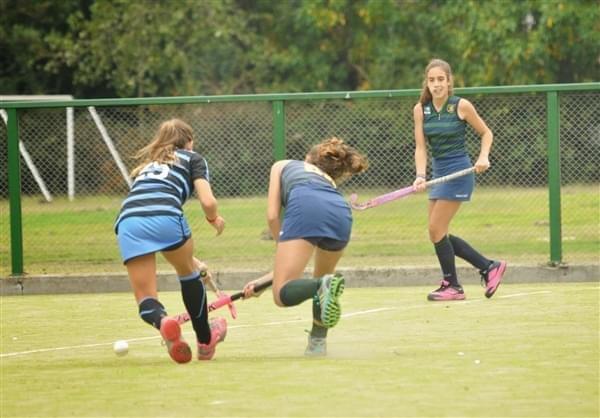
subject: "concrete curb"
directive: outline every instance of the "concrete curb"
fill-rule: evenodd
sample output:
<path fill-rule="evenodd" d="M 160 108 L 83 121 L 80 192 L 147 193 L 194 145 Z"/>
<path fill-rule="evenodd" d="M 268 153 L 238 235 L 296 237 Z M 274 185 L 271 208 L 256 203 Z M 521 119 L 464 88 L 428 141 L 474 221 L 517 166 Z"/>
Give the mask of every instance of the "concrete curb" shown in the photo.
<path fill-rule="evenodd" d="M 54 275 L 11 277 L 0 280 L 0 296 L 48 294 L 97 293 L 131 292 L 127 276 L 123 274 L 89 274 L 87 275 L 70 275 L 64 276 Z M 440 279 L 439 266 L 404 266 L 400 268 L 391 268 L 339 269 L 346 279 L 347 287 L 386 287 L 427 285 L 435 286 Z M 600 264 L 568 265 L 556 267 L 519 265 L 509 265 L 504 277 L 505 283 L 600 282 Z M 213 273 L 219 287 L 226 290 L 240 290 L 245 283 L 266 273 L 257 271 L 225 271 Z M 172 273 L 159 273 L 158 278 L 159 291 L 178 291 L 180 287 L 176 276 Z M 463 284 L 478 284 L 480 279 L 478 271 L 470 267 L 457 267 L 458 274 Z"/>

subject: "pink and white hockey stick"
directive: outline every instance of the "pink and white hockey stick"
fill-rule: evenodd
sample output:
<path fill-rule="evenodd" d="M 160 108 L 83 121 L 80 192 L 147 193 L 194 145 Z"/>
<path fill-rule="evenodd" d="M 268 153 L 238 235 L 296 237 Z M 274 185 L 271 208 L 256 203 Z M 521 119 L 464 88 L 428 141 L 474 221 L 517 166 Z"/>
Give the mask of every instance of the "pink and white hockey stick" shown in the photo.
<path fill-rule="evenodd" d="M 231 295 L 221 292 L 221 295 L 214 301 L 208 305 L 208 311 L 211 312 L 224 306 L 233 306 L 233 302 L 244 297 L 244 292 L 240 291 Z M 257 293 L 267 288 L 272 285 L 272 272 L 270 272 L 256 280 L 264 280 L 254 285 L 254 292 Z M 179 324 L 183 324 L 189 321 L 190 317 L 187 311 L 175 316 L 175 317 Z M 232 311 L 232 316 L 235 320 L 237 318 L 237 314 L 234 316 Z"/>
<path fill-rule="evenodd" d="M 385 194 L 376 197 L 362 203 L 357 203 L 358 195 L 355 193 L 350 196 L 350 204 L 353 209 L 361 211 L 400 199 L 409 195 L 415 192 L 415 189 L 413 185 Z M 470 167 L 445 176 L 434 179 L 426 182 L 426 186 L 429 187 L 434 185 L 441 184 L 474 172 L 475 168 L 474 167 Z"/>

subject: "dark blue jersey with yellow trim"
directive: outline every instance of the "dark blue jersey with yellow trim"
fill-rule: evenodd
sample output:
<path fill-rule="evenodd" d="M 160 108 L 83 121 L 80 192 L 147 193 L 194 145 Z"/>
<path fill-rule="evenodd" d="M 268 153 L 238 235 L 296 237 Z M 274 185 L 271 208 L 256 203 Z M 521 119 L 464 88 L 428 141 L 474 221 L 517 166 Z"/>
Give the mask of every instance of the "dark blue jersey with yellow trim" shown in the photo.
<path fill-rule="evenodd" d="M 296 160 L 292 160 L 283 167 L 281 175 L 281 202 L 283 207 L 286 207 L 289 195 L 294 186 L 301 184 L 314 184 L 337 191 L 336 185 L 332 178 L 316 166 L 307 162 Z"/>
<path fill-rule="evenodd" d="M 436 158 L 463 155 L 467 154 L 465 143 L 466 127 L 466 122 L 458 117 L 458 104 L 461 98 L 457 96 L 453 96 L 448 98 L 447 102 L 443 105 L 439 112 L 437 112 L 431 101 L 423 104 L 423 113 L 424 119 L 423 126 L 425 136 L 430 146 L 432 157 Z"/>
<path fill-rule="evenodd" d="M 155 162 L 150 163 L 144 167 L 135 179 L 127 198 L 123 201 L 119 215 L 115 223 L 115 231 L 122 219 L 134 216 L 145 216 L 168 215 L 183 216 L 183 205 L 192 194 L 194 190 L 194 181 L 199 178 L 210 180 L 207 162 L 203 157 L 193 151 L 183 150 L 176 150 L 177 162 L 170 164 L 162 164 Z"/>

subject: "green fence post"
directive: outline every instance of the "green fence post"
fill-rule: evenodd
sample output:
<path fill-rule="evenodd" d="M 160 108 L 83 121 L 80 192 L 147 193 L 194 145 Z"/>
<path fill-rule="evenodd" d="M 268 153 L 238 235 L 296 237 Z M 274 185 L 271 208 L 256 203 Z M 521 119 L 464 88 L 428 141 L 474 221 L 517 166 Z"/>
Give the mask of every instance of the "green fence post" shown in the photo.
<path fill-rule="evenodd" d="M 9 108 L 7 111 L 7 126 L 8 140 L 7 144 L 8 164 L 8 178 L 9 200 L 10 224 L 11 237 L 10 241 L 11 245 L 11 262 L 13 275 L 23 275 L 23 253 L 22 230 L 21 197 L 20 161 L 18 123 L 18 113 L 16 108 Z"/>
<path fill-rule="evenodd" d="M 281 160 L 286 158 L 285 133 L 285 115 L 284 102 L 280 100 L 272 102 L 273 114 L 273 157 L 275 161 Z"/>
<path fill-rule="evenodd" d="M 548 145 L 548 176 L 549 198 L 550 237 L 550 264 L 555 266 L 560 264 L 562 260 L 561 217 L 561 201 L 560 148 L 559 125 L 559 100 L 557 91 L 551 91 L 547 93 L 547 123 Z"/>

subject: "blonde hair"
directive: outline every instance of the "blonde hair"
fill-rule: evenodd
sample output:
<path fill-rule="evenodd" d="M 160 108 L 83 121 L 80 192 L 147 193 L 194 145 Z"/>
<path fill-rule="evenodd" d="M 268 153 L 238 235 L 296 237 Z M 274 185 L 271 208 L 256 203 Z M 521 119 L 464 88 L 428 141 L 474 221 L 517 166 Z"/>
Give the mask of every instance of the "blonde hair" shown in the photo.
<path fill-rule="evenodd" d="M 353 175 L 366 171 L 369 165 L 367 158 L 360 153 L 353 147 L 345 144 L 343 140 L 336 137 L 331 137 L 312 147 L 306 157 L 306 161 L 316 166 L 331 177 L 336 183 Z"/>
<path fill-rule="evenodd" d="M 443 60 L 435 58 L 431 60 L 426 67 L 424 73 L 424 78 L 422 84 L 422 90 L 419 101 L 422 105 L 432 100 L 432 96 L 427 85 L 427 81 L 428 73 L 432 68 L 438 67 L 442 69 L 445 73 L 449 81 L 448 91 L 448 95 L 450 98 L 453 94 L 453 77 L 451 68 L 449 63 Z"/>
<path fill-rule="evenodd" d="M 161 124 L 154 139 L 147 145 L 138 151 L 133 157 L 139 161 L 138 166 L 132 170 L 131 177 L 135 178 L 146 165 L 152 162 L 157 162 L 163 164 L 171 164 L 176 161 L 175 150 L 185 148 L 186 144 L 193 140 L 193 131 L 190 125 L 179 119 L 174 118 L 166 121 Z"/>

